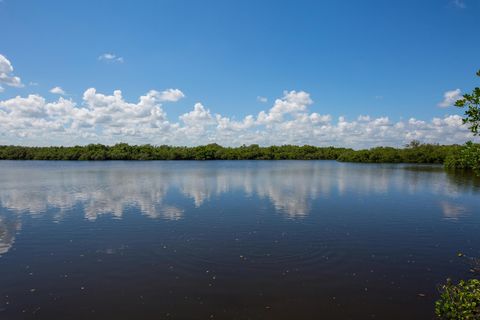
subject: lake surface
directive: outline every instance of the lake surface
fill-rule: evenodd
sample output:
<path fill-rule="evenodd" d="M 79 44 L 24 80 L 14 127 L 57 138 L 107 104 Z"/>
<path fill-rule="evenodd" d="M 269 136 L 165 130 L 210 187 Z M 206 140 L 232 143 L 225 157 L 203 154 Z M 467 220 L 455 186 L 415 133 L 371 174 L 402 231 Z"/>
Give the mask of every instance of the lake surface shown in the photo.
<path fill-rule="evenodd" d="M 0 319 L 395 319 L 432 319 L 437 285 L 449 277 L 456 279 L 469 276 L 467 263 L 455 255 L 461 251 L 473 256 L 480 256 L 480 181 L 470 176 L 446 174 L 440 166 L 352 164 L 327 161 L 102 162 L 43 162 L 1 161 L 0 166 Z"/>

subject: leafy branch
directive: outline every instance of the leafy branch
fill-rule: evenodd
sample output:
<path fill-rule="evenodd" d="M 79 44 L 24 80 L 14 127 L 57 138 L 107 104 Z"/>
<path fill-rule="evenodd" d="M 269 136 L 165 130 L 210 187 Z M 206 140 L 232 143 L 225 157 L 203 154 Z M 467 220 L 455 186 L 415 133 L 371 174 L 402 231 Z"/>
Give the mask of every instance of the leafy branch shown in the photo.
<path fill-rule="evenodd" d="M 463 119 L 463 123 L 468 125 L 470 130 L 475 136 L 479 135 L 480 121 L 480 87 L 475 87 L 472 92 L 473 93 L 468 94 L 464 94 L 462 99 L 460 99 L 455 102 L 455 106 L 462 108 L 467 107 L 467 110 L 465 112 L 465 116 Z M 475 74 L 480 77 L 480 70 Z"/>

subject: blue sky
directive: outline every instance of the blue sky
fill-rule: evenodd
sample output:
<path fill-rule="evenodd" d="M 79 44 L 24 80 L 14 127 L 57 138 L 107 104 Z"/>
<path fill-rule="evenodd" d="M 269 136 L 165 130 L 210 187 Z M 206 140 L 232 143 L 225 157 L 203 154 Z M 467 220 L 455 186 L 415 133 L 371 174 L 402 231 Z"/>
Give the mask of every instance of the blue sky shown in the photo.
<path fill-rule="evenodd" d="M 47 1 L 3 0 L 0 4 L 0 53 L 9 60 L 14 69 L 12 74 L 21 78 L 24 87 L 1 86 L 0 101 L 36 94 L 51 102 L 59 98 L 48 91 L 58 85 L 67 93 L 66 97 L 81 106 L 83 93 L 90 87 L 107 96 L 119 88 L 125 100 L 133 102 L 150 90 L 180 89 L 185 96 L 176 103 L 162 102 L 162 108 L 172 123 L 191 110 L 196 102 L 200 102 L 204 108 L 237 121 L 271 108 L 286 91 L 307 92 L 314 103 L 307 105 L 310 113 L 327 114 L 336 120 L 340 115 L 352 121 L 360 115 L 367 115 L 373 118 L 388 117 L 392 124 L 414 118 L 429 121 L 433 118 L 462 113 L 459 109 L 438 107 L 446 91 L 460 89 L 463 93 L 479 83 L 474 74 L 480 67 L 480 44 L 478 40 L 480 5 L 479 0 L 392 1 L 129 1 Z M 2 142 L 34 143 L 32 139 L 4 135 Z M 115 59 L 98 59 L 105 54 L 115 55 Z M 195 141 L 182 141 L 183 144 L 195 144 Z M 5 115 L 12 113 L 4 106 Z M 116 137 L 111 143 L 123 139 Z M 94 133 L 104 130 L 97 127 Z"/>

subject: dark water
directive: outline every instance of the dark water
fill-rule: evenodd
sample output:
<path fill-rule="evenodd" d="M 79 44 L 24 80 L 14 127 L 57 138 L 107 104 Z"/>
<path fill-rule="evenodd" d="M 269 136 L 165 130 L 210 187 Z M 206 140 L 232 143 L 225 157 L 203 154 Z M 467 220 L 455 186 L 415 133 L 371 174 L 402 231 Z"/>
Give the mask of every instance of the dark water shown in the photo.
<path fill-rule="evenodd" d="M 432 319 L 437 285 L 447 277 L 468 277 L 468 265 L 455 255 L 459 251 L 480 256 L 480 182 L 471 176 L 446 174 L 441 167 L 427 166 L 348 164 L 325 161 L 139 162 L 4 162 L 0 163 L 0 319 L 378 319 Z"/>

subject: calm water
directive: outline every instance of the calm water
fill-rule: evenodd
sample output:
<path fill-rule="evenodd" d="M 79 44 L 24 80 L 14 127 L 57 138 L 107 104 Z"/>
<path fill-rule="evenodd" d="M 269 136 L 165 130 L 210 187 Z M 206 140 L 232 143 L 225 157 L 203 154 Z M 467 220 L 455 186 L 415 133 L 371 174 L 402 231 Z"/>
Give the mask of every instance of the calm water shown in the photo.
<path fill-rule="evenodd" d="M 480 256 L 480 182 L 472 177 L 447 174 L 438 166 L 348 164 L 324 161 L 138 162 L 4 162 L 0 163 L 0 319 L 367 319 L 431 319 L 437 284 L 447 277 L 468 277 L 468 265 L 455 255 L 459 251 Z"/>

